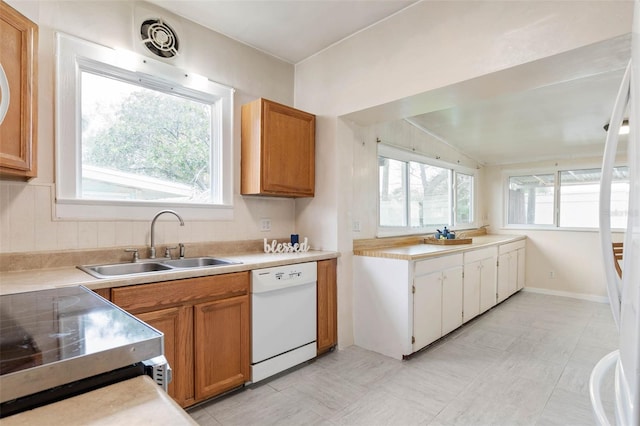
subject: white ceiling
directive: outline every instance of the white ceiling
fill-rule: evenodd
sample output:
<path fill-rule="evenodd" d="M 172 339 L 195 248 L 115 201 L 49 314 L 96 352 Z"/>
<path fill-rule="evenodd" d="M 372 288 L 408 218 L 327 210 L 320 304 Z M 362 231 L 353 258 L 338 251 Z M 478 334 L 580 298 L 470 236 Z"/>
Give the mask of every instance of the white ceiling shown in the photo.
<path fill-rule="evenodd" d="M 475 160 L 485 164 L 502 164 L 548 160 L 602 156 L 606 134 L 603 128 L 612 112 L 614 100 L 623 75 L 623 69 L 609 72 L 558 83 L 530 90 L 508 94 L 411 117 L 410 121 L 453 146 Z"/>
<path fill-rule="evenodd" d="M 502 164 L 541 160 L 598 156 L 603 152 L 605 133 L 602 127 L 608 120 L 623 71 L 630 54 L 630 37 L 621 37 L 499 73 L 430 92 L 351 114 L 347 117 L 362 125 L 375 122 L 406 118 L 416 125 L 483 164 Z M 371 25 L 411 5 L 416 0 L 183 0 L 150 0 L 157 5 L 239 41 L 294 64 Z"/>
<path fill-rule="evenodd" d="M 151 2 L 176 14 L 291 63 L 295 64 L 341 40 L 375 23 L 416 2 L 416 0 L 177 0 L 151 0 Z"/>

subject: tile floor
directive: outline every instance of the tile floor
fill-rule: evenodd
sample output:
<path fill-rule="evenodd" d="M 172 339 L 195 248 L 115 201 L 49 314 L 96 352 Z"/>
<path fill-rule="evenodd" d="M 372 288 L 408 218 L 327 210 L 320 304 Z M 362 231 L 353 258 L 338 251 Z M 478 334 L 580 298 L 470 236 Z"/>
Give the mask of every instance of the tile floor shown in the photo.
<path fill-rule="evenodd" d="M 430 425 L 436 426 L 527 425 L 594 425 L 587 385 L 590 373 L 599 358 L 617 347 L 617 335 L 608 305 L 568 298 L 521 292 L 427 348 L 407 361 L 400 361 L 354 346 L 331 353 L 289 373 L 188 410 L 190 414 L 200 425 Z M 605 404 L 612 411 L 613 404 L 610 398 Z M 612 381 L 605 386 L 612 392 Z"/>

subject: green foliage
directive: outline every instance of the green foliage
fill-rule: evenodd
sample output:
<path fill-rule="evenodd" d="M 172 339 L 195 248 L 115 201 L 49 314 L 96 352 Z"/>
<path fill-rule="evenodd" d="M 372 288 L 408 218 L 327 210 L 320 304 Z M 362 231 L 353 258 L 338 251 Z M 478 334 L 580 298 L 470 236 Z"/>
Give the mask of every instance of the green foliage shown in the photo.
<path fill-rule="evenodd" d="M 149 90 L 135 91 L 125 99 L 117 108 L 111 119 L 106 115 L 100 119 L 109 121 L 96 135 L 84 141 L 83 150 L 83 163 L 167 180 L 207 188 L 209 179 L 210 137 L 210 106 L 181 98 Z M 87 117 L 83 117 L 84 124 Z"/>

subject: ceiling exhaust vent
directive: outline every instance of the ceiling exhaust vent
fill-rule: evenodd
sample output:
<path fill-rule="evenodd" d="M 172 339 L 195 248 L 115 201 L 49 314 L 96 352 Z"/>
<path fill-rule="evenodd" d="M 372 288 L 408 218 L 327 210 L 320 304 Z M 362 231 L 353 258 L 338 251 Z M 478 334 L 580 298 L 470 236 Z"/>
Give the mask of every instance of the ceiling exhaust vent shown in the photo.
<path fill-rule="evenodd" d="M 165 59 L 173 58 L 177 56 L 179 51 L 179 40 L 175 31 L 167 22 L 160 18 L 150 18 L 143 21 L 140 27 L 140 37 L 143 44 L 150 52 L 159 57 Z"/>

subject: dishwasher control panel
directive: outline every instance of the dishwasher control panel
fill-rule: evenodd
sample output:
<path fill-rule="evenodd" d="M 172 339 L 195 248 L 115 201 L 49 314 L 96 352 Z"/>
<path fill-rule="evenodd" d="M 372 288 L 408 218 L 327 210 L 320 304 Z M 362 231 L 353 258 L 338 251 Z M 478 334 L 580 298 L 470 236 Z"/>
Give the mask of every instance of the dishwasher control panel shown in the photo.
<path fill-rule="evenodd" d="M 303 285 L 309 283 L 316 282 L 317 278 L 317 262 L 308 262 L 299 264 L 281 266 L 257 270 L 253 270 L 251 274 L 251 289 L 252 293 L 264 292 L 292 286 Z"/>
<path fill-rule="evenodd" d="M 276 280 L 286 280 L 294 278 L 298 278 L 302 277 L 302 272 L 296 271 L 285 273 L 287 272 L 279 272 L 275 273 L 275 276 Z"/>

